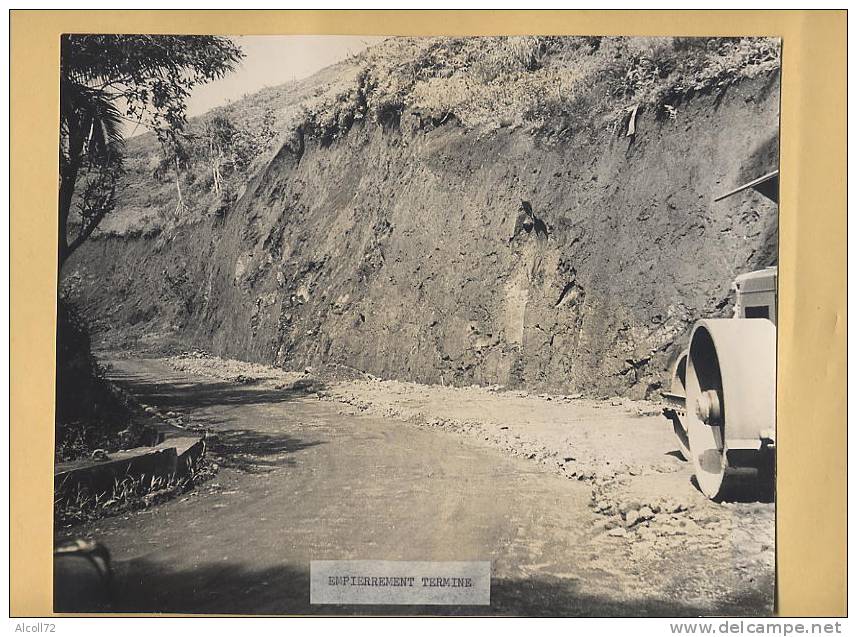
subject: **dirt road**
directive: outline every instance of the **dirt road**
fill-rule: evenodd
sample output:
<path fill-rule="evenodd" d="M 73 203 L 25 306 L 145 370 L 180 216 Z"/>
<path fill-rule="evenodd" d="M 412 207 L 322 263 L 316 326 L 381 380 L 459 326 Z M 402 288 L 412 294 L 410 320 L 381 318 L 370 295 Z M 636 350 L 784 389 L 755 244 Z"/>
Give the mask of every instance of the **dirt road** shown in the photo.
<path fill-rule="evenodd" d="M 753 505 L 721 509 L 729 514 L 726 527 L 720 507 L 693 500 L 674 514 L 662 510 L 663 526 L 638 525 L 639 531 L 629 533 L 593 504 L 614 482 L 568 479 L 547 462 L 532 462 L 536 454 L 506 454 L 489 438 L 414 426 L 395 417 L 349 413 L 341 401 L 261 382 L 238 382 L 181 371 L 161 360 L 114 360 L 111 373 L 144 403 L 181 414 L 185 420 L 214 432 L 221 469 L 214 479 L 182 497 L 135 514 L 105 520 L 72 530 L 75 535 L 97 538 L 109 546 L 116 567 L 119 610 L 210 613 L 297 614 L 314 613 L 578 615 L 679 615 L 766 614 L 771 608 L 773 589 L 772 551 L 753 536 Z M 316 559 L 453 560 L 491 560 L 492 576 L 491 607 L 330 607 L 309 605 L 309 561 Z M 652 474 L 673 480 L 680 470 Z M 692 492 L 686 475 L 677 482 Z"/>

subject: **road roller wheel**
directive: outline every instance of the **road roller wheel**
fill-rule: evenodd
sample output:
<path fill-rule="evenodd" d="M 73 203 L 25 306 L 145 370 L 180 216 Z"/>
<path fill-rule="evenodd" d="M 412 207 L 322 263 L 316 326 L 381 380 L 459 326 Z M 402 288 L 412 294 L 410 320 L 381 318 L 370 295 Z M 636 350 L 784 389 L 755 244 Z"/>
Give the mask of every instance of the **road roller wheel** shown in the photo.
<path fill-rule="evenodd" d="M 684 397 L 686 402 L 686 370 L 688 351 L 684 349 L 671 367 L 671 376 L 670 393 L 677 397 Z M 687 430 L 686 417 L 683 409 L 676 408 L 671 410 L 670 417 L 673 423 L 674 429 L 679 446 L 678 451 L 684 460 L 690 460 L 690 453 Z"/>
<path fill-rule="evenodd" d="M 705 495 L 714 500 L 757 498 L 760 486 L 768 483 L 773 464 L 763 459 L 768 450 L 763 448 L 764 439 L 775 427 L 776 330 L 772 323 L 763 319 L 711 319 L 697 322 L 693 331 L 687 358 L 685 423 L 688 431 L 689 453 L 694 466 L 697 484 Z"/>

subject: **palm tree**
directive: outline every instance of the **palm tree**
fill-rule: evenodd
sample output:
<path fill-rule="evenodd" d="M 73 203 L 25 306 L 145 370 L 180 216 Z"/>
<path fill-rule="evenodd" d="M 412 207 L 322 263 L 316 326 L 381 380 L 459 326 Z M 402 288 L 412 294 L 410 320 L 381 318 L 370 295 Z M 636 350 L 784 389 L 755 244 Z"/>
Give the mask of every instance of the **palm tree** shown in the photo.
<path fill-rule="evenodd" d="M 214 36 L 109 35 L 74 34 L 62 36 L 61 48 L 59 191 L 59 268 L 63 265 L 71 253 L 87 239 L 114 205 L 117 181 L 121 171 L 123 119 L 140 123 L 154 130 L 163 143 L 183 128 L 185 121 L 185 102 L 193 86 L 219 78 L 232 70 L 244 54 L 229 38 Z M 82 170 L 86 171 L 88 178 L 85 191 L 79 199 L 80 227 L 74 239 L 69 241 L 69 219 L 74 195 Z"/>
<path fill-rule="evenodd" d="M 113 102 L 112 96 L 102 89 L 89 87 L 63 78 L 60 91 L 61 119 L 59 218 L 59 262 L 60 268 L 72 252 L 89 237 L 106 214 L 113 208 L 115 193 L 115 180 L 109 179 L 121 169 L 121 154 L 123 139 L 121 134 L 122 116 Z M 98 197 L 98 205 L 92 206 L 92 200 L 82 202 L 80 210 L 83 224 L 77 236 L 69 243 L 68 225 L 72 201 L 80 171 L 85 167 L 95 174 L 95 184 L 107 181 L 113 183 L 104 183 L 110 194 L 107 198 Z M 94 194 L 95 186 L 87 189 L 87 194 Z"/>

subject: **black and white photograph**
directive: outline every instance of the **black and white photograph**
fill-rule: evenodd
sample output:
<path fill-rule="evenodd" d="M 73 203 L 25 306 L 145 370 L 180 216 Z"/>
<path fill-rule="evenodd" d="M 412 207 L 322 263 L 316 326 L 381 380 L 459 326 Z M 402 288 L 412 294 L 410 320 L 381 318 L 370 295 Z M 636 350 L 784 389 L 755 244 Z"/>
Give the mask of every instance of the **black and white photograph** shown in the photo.
<path fill-rule="evenodd" d="M 769 617 L 775 613 L 776 419 L 781 39 L 768 37 L 249 35 L 170 35 L 71 33 L 62 36 L 60 62 L 53 603 L 58 613 L 592 617 Z"/>

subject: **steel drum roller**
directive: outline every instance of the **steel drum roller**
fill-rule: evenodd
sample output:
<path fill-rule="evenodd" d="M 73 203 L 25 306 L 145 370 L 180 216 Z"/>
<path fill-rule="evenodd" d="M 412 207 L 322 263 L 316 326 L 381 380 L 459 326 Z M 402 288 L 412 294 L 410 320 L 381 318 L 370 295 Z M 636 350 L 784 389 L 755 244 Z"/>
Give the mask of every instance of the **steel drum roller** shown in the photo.
<path fill-rule="evenodd" d="M 686 374 L 686 406 L 684 423 L 687 427 L 690 453 L 699 487 L 709 498 L 720 499 L 745 478 L 756 480 L 765 477 L 758 474 L 771 468 L 759 460 L 764 446 L 773 444 L 776 406 L 776 327 L 768 320 L 707 319 L 698 321 L 693 328 L 688 354 Z"/>

